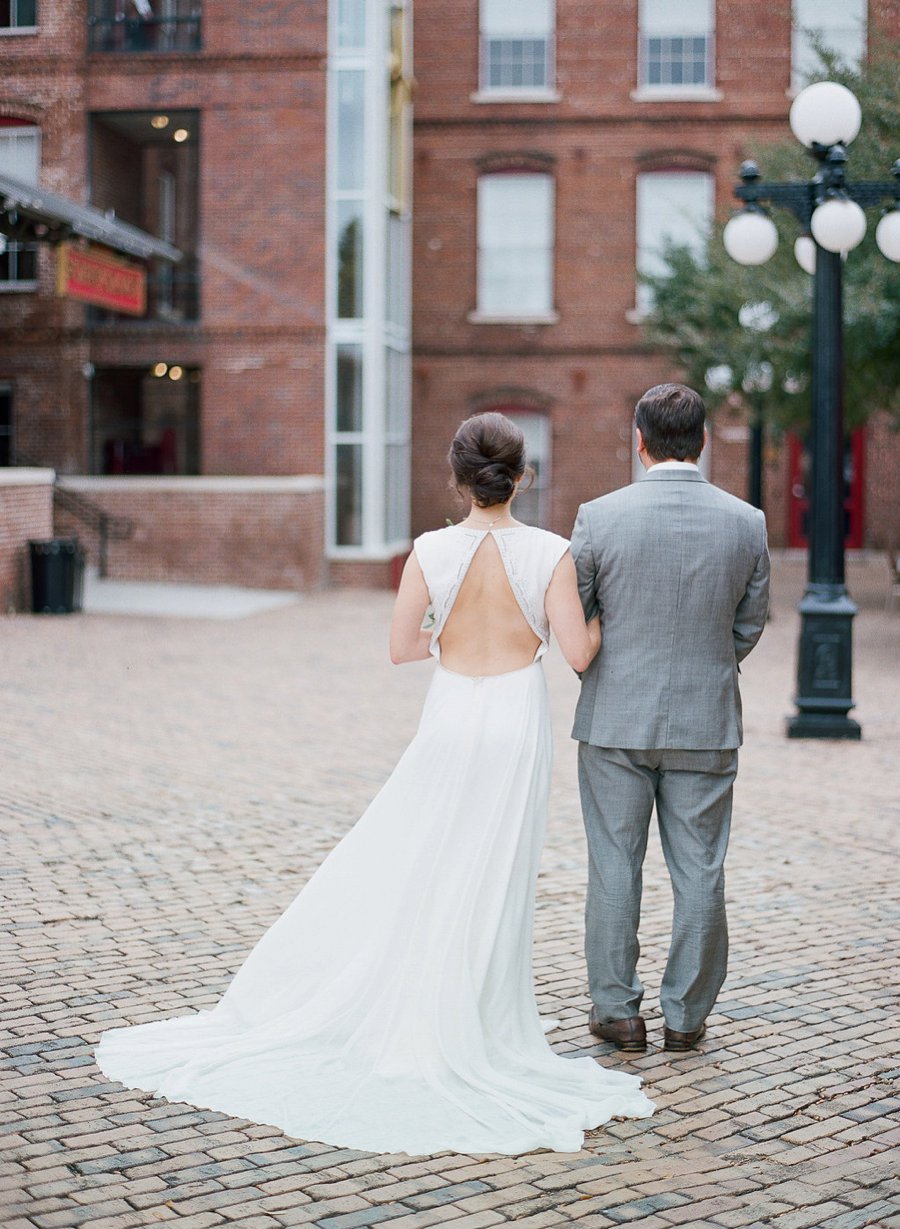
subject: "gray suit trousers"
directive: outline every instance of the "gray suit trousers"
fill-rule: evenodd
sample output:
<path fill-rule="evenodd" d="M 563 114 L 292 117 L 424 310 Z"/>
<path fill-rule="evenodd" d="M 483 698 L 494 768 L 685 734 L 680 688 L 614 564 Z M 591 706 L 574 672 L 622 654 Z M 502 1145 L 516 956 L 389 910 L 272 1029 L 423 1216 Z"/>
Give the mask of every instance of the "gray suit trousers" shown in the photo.
<path fill-rule="evenodd" d="M 644 992 L 637 974 L 643 861 L 655 802 L 662 847 L 673 886 L 674 908 L 670 949 L 661 988 L 661 1004 L 667 1026 L 687 1032 L 699 1026 L 710 1012 L 726 974 L 728 942 L 724 897 L 724 862 L 730 829 L 733 784 L 737 768 L 737 750 L 627 750 L 601 747 L 579 742 L 579 781 L 589 853 L 589 878 L 586 911 L 586 955 L 591 999 L 602 1022 L 637 1016 Z"/>

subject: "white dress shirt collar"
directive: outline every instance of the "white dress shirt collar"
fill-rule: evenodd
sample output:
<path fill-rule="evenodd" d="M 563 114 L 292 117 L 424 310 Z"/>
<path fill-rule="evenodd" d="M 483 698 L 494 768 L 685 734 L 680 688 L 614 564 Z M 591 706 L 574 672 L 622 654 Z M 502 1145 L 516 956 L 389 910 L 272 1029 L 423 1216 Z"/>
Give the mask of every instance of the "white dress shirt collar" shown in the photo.
<path fill-rule="evenodd" d="M 695 462 L 672 460 L 665 460 L 667 461 L 657 462 L 648 467 L 648 471 L 662 469 L 679 469 L 692 470 L 699 473 L 699 467 Z"/>

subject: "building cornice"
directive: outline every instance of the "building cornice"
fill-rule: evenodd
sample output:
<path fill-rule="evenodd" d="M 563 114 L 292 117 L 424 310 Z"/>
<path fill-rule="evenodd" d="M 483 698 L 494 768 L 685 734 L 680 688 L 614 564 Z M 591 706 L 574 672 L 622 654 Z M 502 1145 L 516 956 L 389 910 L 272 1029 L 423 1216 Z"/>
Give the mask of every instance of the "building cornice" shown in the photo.
<path fill-rule="evenodd" d="M 183 325 L 176 327 L 162 324 L 86 326 L 36 326 L 31 322 L 17 322 L 6 326 L 6 332 L 19 346 L 82 342 L 94 345 L 115 345 L 126 342 L 131 344 L 142 341 L 172 347 L 190 347 L 220 341 L 224 338 L 236 344 L 248 341 L 299 339 L 321 340 L 325 334 L 325 325 L 252 325 L 236 327 L 225 324 L 197 328 Z"/>
<path fill-rule="evenodd" d="M 8 58 L 6 72 L 8 79 L 50 69 L 58 76 L 61 70 L 79 78 L 108 80 L 120 74 L 130 77 L 137 75 L 158 75 L 163 68 L 170 74 L 226 68 L 252 70 L 325 69 L 328 55 L 321 51 L 285 53 L 250 52 L 228 53 L 202 52 L 173 55 L 152 53 L 114 53 L 92 52 L 77 56 L 68 51 L 57 53 L 43 51 L 35 54 L 24 54 Z"/>
<path fill-rule="evenodd" d="M 242 68 L 251 69 L 264 66 L 266 70 L 318 67 L 325 68 L 328 55 L 323 51 L 310 50 L 290 53 L 278 53 L 249 51 L 234 53 L 200 52 L 177 55 L 146 53 L 88 53 L 85 58 L 88 77 L 95 70 L 101 70 L 104 78 L 114 76 L 119 65 L 129 76 L 142 69 L 155 75 L 164 67 L 173 73 L 181 69 L 192 72 L 198 69 Z"/>

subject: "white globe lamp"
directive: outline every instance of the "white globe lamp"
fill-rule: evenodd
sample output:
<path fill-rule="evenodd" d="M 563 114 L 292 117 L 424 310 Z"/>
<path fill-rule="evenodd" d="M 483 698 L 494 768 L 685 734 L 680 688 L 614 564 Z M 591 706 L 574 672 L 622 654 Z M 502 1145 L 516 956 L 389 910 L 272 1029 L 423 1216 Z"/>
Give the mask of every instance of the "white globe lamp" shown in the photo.
<path fill-rule="evenodd" d="M 728 255 L 739 264 L 752 266 L 765 263 L 776 251 L 778 244 L 778 235 L 776 226 L 769 217 L 761 212 L 740 212 L 726 224 L 723 233 L 723 242 Z"/>
<path fill-rule="evenodd" d="M 815 275 L 816 267 L 816 247 L 815 242 L 809 235 L 802 235 L 795 239 L 794 250 L 795 259 L 802 270 L 811 276 Z"/>
<path fill-rule="evenodd" d="M 799 141 L 808 148 L 814 145 L 829 147 L 839 143 L 846 145 L 852 142 L 858 134 L 861 124 L 861 108 L 854 94 L 844 86 L 833 82 L 819 82 L 807 87 L 797 94 L 792 104 L 789 117 L 791 129 Z"/>
<path fill-rule="evenodd" d="M 885 257 L 896 262 L 900 262 L 900 208 L 895 208 L 884 214 L 877 226 L 875 235 L 877 247 Z"/>
<path fill-rule="evenodd" d="M 845 198 L 833 198 L 818 206 L 813 213 L 810 224 L 813 236 L 819 245 L 830 252 L 843 254 L 856 248 L 862 240 L 866 232 L 866 218 L 863 209 L 855 202 Z"/>
<path fill-rule="evenodd" d="M 733 382 L 733 370 L 728 364 L 716 364 L 705 371 L 705 384 L 713 393 L 724 393 L 731 389 Z"/>

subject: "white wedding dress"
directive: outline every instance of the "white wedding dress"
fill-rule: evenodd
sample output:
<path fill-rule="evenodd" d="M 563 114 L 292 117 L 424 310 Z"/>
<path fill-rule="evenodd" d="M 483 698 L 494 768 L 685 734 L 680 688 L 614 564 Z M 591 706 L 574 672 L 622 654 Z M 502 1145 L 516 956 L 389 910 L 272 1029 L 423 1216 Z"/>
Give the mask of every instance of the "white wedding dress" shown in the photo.
<path fill-rule="evenodd" d="M 602 1068 L 592 1057 L 558 1057 L 547 1044 L 534 997 L 531 963 L 534 899 L 548 803 L 551 755 L 548 703 L 541 661 L 549 636 L 543 596 L 567 541 L 531 527 L 485 530 L 455 526 L 422 535 L 414 544 L 435 612 L 431 651 L 440 658 L 439 637 L 472 559 L 487 532 L 492 532 L 517 603 L 541 643 L 530 667 L 477 679 L 436 666 L 418 731 L 378 796 L 244 961 L 219 1003 L 210 1011 L 104 1032 L 95 1056 L 107 1077 L 156 1095 L 277 1127 L 287 1135 L 361 1150 L 419 1155 L 445 1151 L 517 1154 L 540 1148 L 577 1152 L 585 1131 L 616 1117 L 648 1117 L 654 1110 L 635 1076 Z"/>

